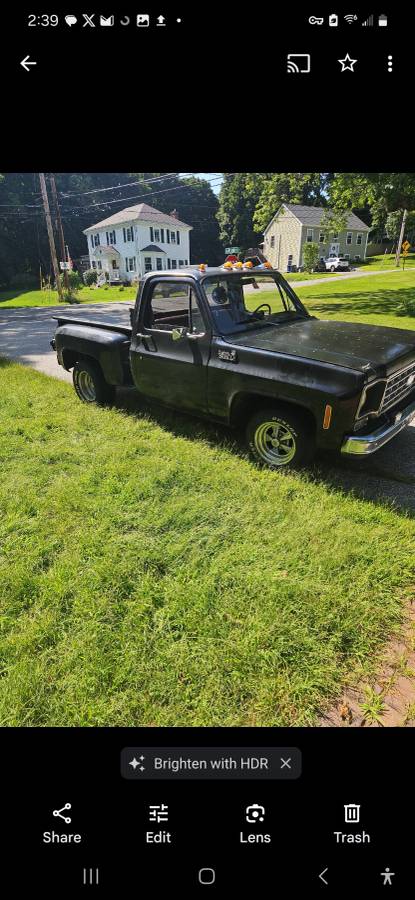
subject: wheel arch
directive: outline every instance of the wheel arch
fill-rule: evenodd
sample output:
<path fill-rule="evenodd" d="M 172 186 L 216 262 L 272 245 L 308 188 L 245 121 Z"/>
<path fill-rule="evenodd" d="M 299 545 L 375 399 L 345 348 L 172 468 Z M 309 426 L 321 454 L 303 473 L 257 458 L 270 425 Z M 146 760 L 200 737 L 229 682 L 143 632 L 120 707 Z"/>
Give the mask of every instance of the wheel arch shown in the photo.
<path fill-rule="evenodd" d="M 232 427 L 237 428 L 245 424 L 251 416 L 262 408 L 267 408 L 274 407 L 281 411 L 286 410 L 293 410 L 302 415 L 308 422 L 315 433 L 317 429 L 317 423 L 314 413 L 307 407 L 299 403 L 286 400 L 254 393 L 240 393 L 233 396 L 230 412 L 230 423 Z"/>

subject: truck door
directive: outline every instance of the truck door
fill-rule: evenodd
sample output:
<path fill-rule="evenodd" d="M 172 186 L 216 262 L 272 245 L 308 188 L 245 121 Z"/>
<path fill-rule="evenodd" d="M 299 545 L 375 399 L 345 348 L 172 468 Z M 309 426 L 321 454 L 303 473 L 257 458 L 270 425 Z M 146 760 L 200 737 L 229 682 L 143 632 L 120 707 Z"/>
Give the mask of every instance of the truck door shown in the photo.
<path fill-rule="evenodd" d="M 138 331 L 133 329 L 130 353 L 131 368 L 135 387 L 144 395 L 175 407 L 198 412 L 207 412 L 207 365 L 210 351 L 211 335 L 196 295 L 194 280 L 184 278 L 180 279 L 165 276 L 161 279 L 152 278 L 142 298 L 143 305 L 139 317 Z"/>

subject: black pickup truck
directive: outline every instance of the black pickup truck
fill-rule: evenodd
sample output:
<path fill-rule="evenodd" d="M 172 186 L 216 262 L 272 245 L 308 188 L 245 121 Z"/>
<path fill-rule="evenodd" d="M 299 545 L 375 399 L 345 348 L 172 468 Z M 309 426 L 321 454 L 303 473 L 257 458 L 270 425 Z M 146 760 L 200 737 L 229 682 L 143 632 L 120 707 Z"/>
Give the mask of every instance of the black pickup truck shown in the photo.
<path fill-rule="evenodd" d="M 143 277 L 130 318 L 122 324 L 59 316 L 53 344 L 60 364 L 67 370 L 73 369 L 73 382 L 78 396 L 87 403 L 106 403 L 112 400 L 117 386 L 133 385 L 141 395 L 174 408 L 236 427 L 245 426 L 247 443 L 254 457 L 267 466 L 278 468 L 303 464 L 311 459 L 316 448 L 336 449 L 346 454 L 371 454 L 400 432 L 415 416 L 415 332 L 348 322 L 320 320 L 308 314 L 289 283 L 275 269 L 238 267 L 207 268 L 203 266 L 172 271 L 152 272 Z"/>

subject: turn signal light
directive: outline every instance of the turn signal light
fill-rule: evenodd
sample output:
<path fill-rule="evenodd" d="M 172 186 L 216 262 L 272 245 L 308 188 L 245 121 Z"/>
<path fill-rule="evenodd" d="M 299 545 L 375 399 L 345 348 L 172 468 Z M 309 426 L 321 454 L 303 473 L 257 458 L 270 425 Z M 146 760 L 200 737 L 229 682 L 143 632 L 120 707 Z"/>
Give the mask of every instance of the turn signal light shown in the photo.
<path fill-rule="evenodd" d="M 323 429 L 327 431 L 330 427 L 332 414 L 332 406 L 330 405 L 326 405 L 325 410 L 323 422 Z"/>

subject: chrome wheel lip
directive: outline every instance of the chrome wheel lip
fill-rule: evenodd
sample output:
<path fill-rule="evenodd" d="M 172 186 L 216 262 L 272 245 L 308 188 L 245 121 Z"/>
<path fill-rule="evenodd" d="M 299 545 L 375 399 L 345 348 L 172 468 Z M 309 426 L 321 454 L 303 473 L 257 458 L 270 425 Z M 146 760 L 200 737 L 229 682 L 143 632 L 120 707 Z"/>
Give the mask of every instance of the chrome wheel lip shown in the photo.
<path fill-rule="evenodd" d="M 96 392 L 94 382 L 92 377 L 89 373 L 84 370 L 78 372 L 77 381 L 79 390 L 85 400 L 89 402 L 96 402 Z"/>
<path fill-rule="evenodd" d="M 289 464 L 295 456 L 297 448 L 296 436 L 294 431 L 287 424 L 277 420 L 270 420 L 260 424 L 257 428 L 254 435 L 254 445 L 257 453 L 263 461 L 269 465 L 281 467 Z"/>

